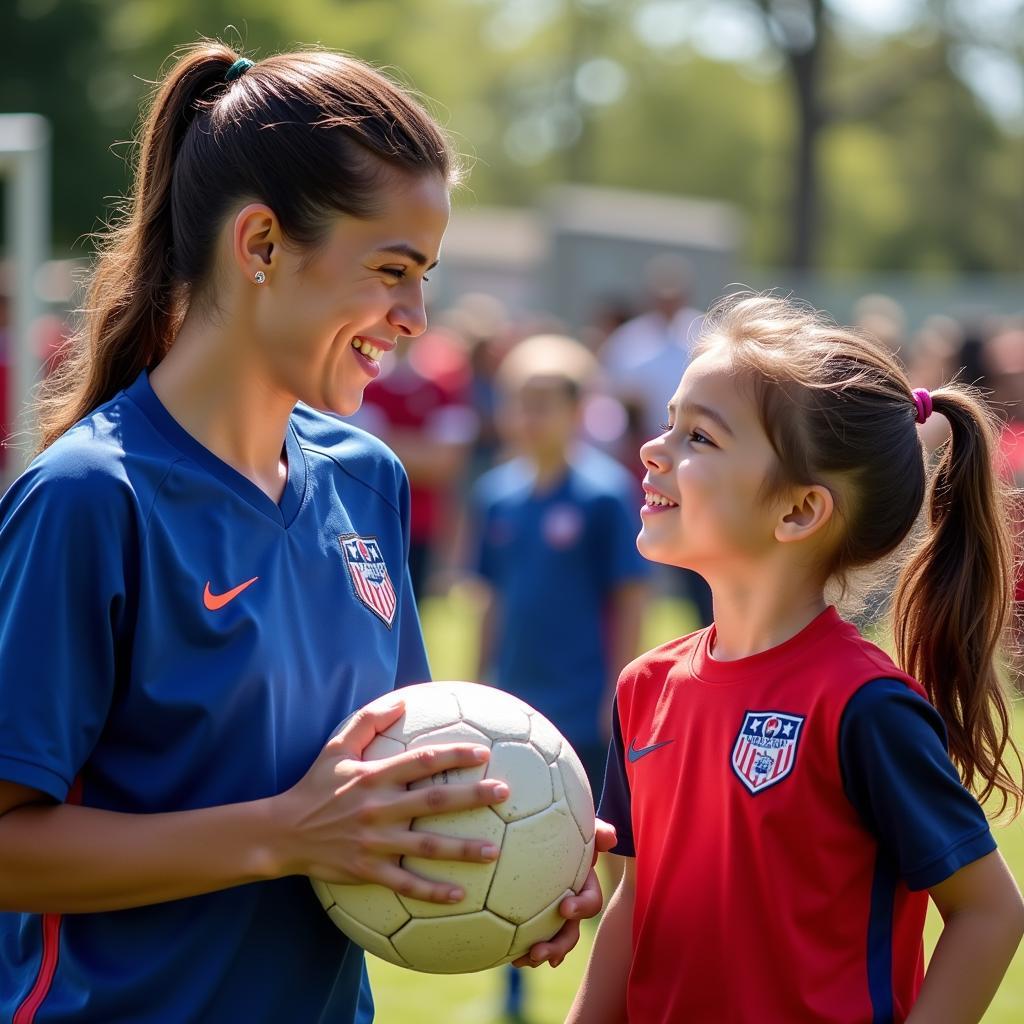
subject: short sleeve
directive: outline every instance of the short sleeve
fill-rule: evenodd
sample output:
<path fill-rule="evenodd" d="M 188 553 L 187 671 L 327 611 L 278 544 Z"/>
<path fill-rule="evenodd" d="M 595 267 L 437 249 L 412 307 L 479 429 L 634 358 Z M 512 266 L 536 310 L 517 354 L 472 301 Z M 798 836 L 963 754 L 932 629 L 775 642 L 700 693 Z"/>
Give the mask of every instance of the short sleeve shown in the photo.
<path fill-rule="evenodd" d="M 962 784 L 947 752 L 945 726 L 935 709 L 923 698 L 896 679 L 877 679 L 865 685 L 849 700 L 840 725 L 840 761 L 847 796 L 912 890 L 925 890 L 945 880 L 961 868 L 997 848 L 981 806 Z"/>
<path fill-rule="evenodd" d="M 362 967 L 359 994 L 355 1017 L 355 1024 L 373 1024 L 375 1013 L 375 1008 L 367 969 L 364 958 Z"/>
<path fill-rule="evenodd" d="M 46 462 L 32 467 L 14 483 L 0 503 L 0 757 L 0 778 L 37 789 L 62 802 L 104 727 L 119 670 L 125 659 L 129 593 L 126 552 L 139 550 L 135 519 L 127 484 L 77 463 L 67 474 Z"/>
<path fill-rule="evenodd" d="M 631 811 L 631 794 L 625 768 L 625 751 L 616 700 L 612 710 L 612 735 L 609 744 L 604 783 L 597 816 L 615 827 L 618 841 L 610 852 L 622 856 L 635 856 Z"/>
<path fill-rule="evenodd" d="M 643 580 L 649 575 L 650 565 L 637 550 L 636 541 L 640 528 L 638 512 L 629 509 L 625 495 L 609 494 L 602 497 L 597 508 L 594 536 L 594 542 L 599 556 L 596 560 L 602 571 L 604 589 L 608 591 L 628 582 Z"/>
<path fill-rule="evenodd" d="M 468 502 L 469 562 L 470 570 L 491 584 L 495 584 L 497 573 L 494 549 L 489 539 L 490 513 L 491 503 L 487 498 L 486 478 L 482 478 L 475 485 Z"/>

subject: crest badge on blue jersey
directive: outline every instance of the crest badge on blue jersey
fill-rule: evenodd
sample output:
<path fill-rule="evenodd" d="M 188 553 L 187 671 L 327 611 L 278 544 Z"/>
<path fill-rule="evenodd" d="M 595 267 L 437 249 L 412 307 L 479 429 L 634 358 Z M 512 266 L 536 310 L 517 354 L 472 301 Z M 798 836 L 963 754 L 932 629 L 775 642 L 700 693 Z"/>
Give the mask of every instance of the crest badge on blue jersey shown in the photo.
<path fill-rule="evenodd" d="M 769 711 L 747 711 L 732 751 L 732 769 L 750 792 L 755 795 L 784 780 L 791 772 L 794 766 L 805 716 Z"/>
<path fill-rule="evenodd" d="M 352 534 L 342 536 L 340 540 L 350 575 L 357 597 L 390 628 L 393 623 L 397 602 L 395 590 L 377 540 L 371 537 L 366 538 Z"/>

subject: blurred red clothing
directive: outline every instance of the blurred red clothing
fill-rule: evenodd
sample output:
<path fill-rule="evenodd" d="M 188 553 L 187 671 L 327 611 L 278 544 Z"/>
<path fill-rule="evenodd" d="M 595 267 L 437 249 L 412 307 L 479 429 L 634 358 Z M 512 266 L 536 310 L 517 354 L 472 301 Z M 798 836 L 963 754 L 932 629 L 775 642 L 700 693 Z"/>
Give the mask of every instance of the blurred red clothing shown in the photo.
<path fill-rule="evenodd" d="M 1003 427 L 999 441 L 1003 470 L 1013 485 L 1018 488 L 1024 487 L 1024 421 L 1010 419 Z M 1019 495 L 1014 498 L 1015 513 L 1014 518 L 1016 535 L 1017 553 L 1015 568 L 1015 600 L 1019 603 L 1024 602 L 1024 538 L 1021 525 L 1023 508 Z"/>
<path fill-rule="evenodd" d="M 11 425 L 8 419 L 8 368 L 0 351 L 0 474 L 4 470 L 7 460 L 7 452 L 6 443 L 10 433 Z"/>
<path fill-rule="evenodd" d="M 407 358 L 399 360 L 383 375 L 367 387 L 364 396 L 363 420 L 387 443 L 393 444 L 400 457 L 413 436 L 423 442 L 468 446 L 477 430 L 477 418 L 471 406 L 469 362 L 465 352 L 457 347 L 441 332 L 432 332 L 416 342 Z M 418 543 L 431 543 L 443 529 L 447 492 L 454 481 L 435 479 L 431 473 L 422 475 L 417 471 L 415 458 L 406 458 L 411 494 L 411 539 Z"/>

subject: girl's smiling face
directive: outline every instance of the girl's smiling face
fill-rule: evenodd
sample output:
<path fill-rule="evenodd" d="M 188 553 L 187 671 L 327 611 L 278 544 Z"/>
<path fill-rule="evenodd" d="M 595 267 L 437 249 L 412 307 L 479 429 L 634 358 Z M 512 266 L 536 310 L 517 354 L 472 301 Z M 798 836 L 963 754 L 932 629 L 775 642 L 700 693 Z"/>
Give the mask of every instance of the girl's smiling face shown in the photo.
<path fill-rule="evenodd" d="M 690 363 L 669 406 L 669 420 L 664 433 L 643 445 L 640 456 L 648 470 L 643 483 L 647 501 L 642 511 L 642 529 L 637 541 L 640 552 L 651 560 L 707 573 L 719 566 L 753 563 L 775 546 L 775 528 L 782 508 L 765 493 L 765 487 L 778 461 L 759 417 L 752 389 L 743 385 L 724 344 L 708 347 Z"/>

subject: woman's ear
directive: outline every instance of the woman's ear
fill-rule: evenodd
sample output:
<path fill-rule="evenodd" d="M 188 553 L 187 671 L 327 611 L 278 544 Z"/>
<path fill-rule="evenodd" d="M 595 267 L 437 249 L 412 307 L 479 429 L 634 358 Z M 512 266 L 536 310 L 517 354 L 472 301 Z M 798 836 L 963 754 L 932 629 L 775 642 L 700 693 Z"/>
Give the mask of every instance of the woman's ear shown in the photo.
<path fill-rule="evenodd" d="M 253 281 L 257 272 L 262 272 L 265 278 L 270 277 L 275 268 L 276 252 L 279 248 L 281 239 L 279 223 L 273 211 L 264 203 L 250 203 L 241 209 L 234 218 L 232 241 L 233 261 L 249 282 Z"/>
<path fill-rule="evenodd" d="M 811 485 L 792 489 L 788 506 L 783 508 L 775 529 L 775 538 L 780 542 L 785 543 L 805 540 L 815 534 L 831 521 L 834 510 L 834 499 L 831 491 L 823 485 Z"/>

